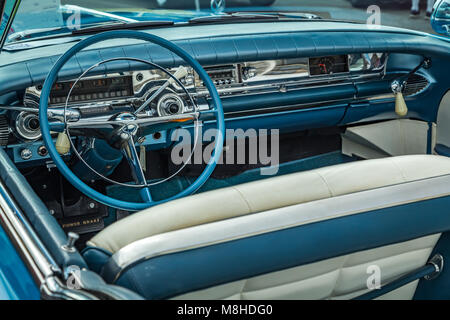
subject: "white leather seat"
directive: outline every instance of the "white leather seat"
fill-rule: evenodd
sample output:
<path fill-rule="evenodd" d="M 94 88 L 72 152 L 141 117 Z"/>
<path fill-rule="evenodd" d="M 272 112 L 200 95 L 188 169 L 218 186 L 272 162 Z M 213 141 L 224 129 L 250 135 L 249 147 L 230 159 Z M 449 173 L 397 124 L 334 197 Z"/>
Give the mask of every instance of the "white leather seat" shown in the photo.
<path fill-rule="evenodd" d="M 412 155 L 371 160 L 367 160 L 326 167 L 309 171 L 285 175 L 202 193 L 167 203 L 138 212 L 118 221 L 106 228 L 95 236 L 88 242 L 89 246 L 101 248 L 114 253 L 132 242 L 159 234 L 198 225 L 264 211 L 341 195 L 442 175 L 450 174 L 450 159 L 446 157 L 427 155 Z"/>

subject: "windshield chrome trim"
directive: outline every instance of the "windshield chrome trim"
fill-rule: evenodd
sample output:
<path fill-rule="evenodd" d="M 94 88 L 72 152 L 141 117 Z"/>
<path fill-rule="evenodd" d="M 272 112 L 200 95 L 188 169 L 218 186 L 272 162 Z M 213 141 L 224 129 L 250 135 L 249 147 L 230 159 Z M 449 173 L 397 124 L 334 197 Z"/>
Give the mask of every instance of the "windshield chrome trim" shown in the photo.
<path fill-rule="evenodd" d="M 0 54 L 2 50 L 8 36 L 8 31 L 11 27 L 13 22 L 16 15 L 21 2 L 21 0 L 16 0 L 15 5 L 14 3 L 13 9 L 9 18 L 9 19 L 6 24 L 5 29 L 2 35 L 0 35 Z M 0 21 L 1 19 L 3 17 L 0 17 Z M 5 3 L 6 5 L 6 0 Z M 3 11 L 2 14 L 3 16 Z"/>
<path fill-rule="evenodd" d="M 140 21 L 134 19 L 123 17 L 122 16 L 109 13 L 103 11 L 99 11 L 97 10 L 84 7 L 75 5 L 71 5 L 67 4 L 64 7 L 70 10 L 79 11 L 84 11 L 82 12 L 98 15 L 100 15 L 104 17 L 108 17 L 118 21 L 121 21 L 126 23 L 133 22 L 138 22 Z"/>

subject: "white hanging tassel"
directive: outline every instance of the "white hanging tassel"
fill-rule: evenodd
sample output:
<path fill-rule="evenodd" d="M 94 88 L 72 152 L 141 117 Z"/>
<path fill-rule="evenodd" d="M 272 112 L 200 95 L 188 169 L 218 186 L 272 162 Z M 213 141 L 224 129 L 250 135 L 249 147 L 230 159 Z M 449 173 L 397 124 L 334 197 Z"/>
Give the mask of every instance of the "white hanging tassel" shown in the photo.
<path fill-rule="evenodd" d="M 70 144 L 69 139 L 66 133 L 65 132 L 63 133 L 59 133 L 55 144 L 56 150 L 57 150 L 59 154 L 63 155 L 67 154 L 70 150 Z"/>
<path fill-rule="evenodd" d="M 392 90 L 395 96 L 395 111 L 398 115 L 402 117 L 407 115 L 408 111 L 408 109 L 402 92 L 403 90 L 403 84 L 396 80 L 397 81 L 392 82 L 391 87 Z"/>
<path fill-rule="evenodd" d="M 395 112 L 400 116 L 406 116 L 408 112 L 408 109 L 404 98 L 402 92 L 400 92 L 395 94 Z"/>

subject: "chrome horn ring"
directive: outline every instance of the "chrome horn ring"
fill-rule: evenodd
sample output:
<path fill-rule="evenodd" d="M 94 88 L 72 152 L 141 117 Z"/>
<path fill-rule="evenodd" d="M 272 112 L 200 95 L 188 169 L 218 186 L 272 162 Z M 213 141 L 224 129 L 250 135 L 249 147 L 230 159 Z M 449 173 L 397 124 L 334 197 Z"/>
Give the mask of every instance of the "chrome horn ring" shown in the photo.
<path fill-rule="evenodd" d="M 73 90 L 78 82 L 87 74 L 94 69 L 103 64 L 114 61 L 123 60 L 128 60 L 147 64 L 164 72 L 180 86 L 192 104 L 194 112 L 197 113 L 199 109 L 192 96 L 181 82 L 165 68 L 152 62 L 141 59 L 128 57 L 119 57 L 117 58 L 105 59 L 91 66 L 82 73 L 73 83 L 69 91 L 64 105 L 63 122 L 65 127 L 64 131 L 67 135 L 72 150 L 79 160 L 90 170 L 103 180 L 107 182 L 126 187 L 139 188 L 147 187 L 163 183 L 173 178 L 181 172 L 190 161 L 197 146 L 200 122 L 198 118 L 194 119 L 194 145 L 189 156 L 179 169 L 168 177 L 151 183 L 123 183 L 109 178 L 100 173 L 93 168 L 83 158 L 76 148 L 72 140 L 72 136 L 70 135 L 67 118 L 67 111 L 69 100 Z M 125 127 L 130 125 L 125 124 L 117 131 L 121 131 Z M 135 126 L 134 135 L 135 135 L 139 127 Z M 131 132 L 126 133 L 131 135 Z M 127 138 L 132 139 L 132 136 Z M 116 117 L 120 115 L 121 114 L 117 114 Z M 135 117 L 136 118 L 133 114 L 129 114 Z"/>

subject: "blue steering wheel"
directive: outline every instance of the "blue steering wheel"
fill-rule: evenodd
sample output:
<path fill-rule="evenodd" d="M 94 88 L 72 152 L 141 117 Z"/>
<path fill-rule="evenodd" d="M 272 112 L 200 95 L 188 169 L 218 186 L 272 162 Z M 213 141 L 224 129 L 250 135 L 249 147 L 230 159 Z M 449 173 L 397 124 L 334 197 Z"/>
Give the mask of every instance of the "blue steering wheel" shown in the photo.
<path fill-rule="evenodd" d="M 210 77 L 198 62 L 184 50 L 172 42 L 148 33 L 125 30 L 106 32 L 94 35 L 81 41 L 72 47 L 58 59 L 48 74 L 42 88 L 39 109 L 39 117 L 43 140 L 53 161 L 62 174 L 72 185 L 91 198 L 99 202 L 112 207 L 132 211 L 142 210 L 152 206 L 189 195 L 197 191 L 209 178 L 220 158 L 222 152 L 225 133 L 225 126 L 223 108 L 219 95 Z M 51 135 L 51 131 L 58 131 L 54 128 L 60 128 L 64 133 L 68 128 L 68 122 L 60 123 L 50 123 L 48 117 L 48 103 L 51 90 L 59 72 L 66 62 L 81 50 L 93 44 L 103 41 L 118 38 L 126 38 L 147 41 L 165 48 L 176 54 L 195 70 L 208 90 L 213 103 L 212 108 L 208 113 L 213 113 L 216 119 L 217 129 L 215 140 L 215 146 L 210 159 L 201 175 L 188 187 L 181 192 L 169 198 L 158 201 L 152 200 L 148 186 L 142 186 L 140 194 L 143 195 L 144 202 L 130 202 L 112 198 L 93 189 L 74 174 L 66 164 L 58 152 Z M 151 122 L 156 118 L 144 119 L 132 119 L 122 114 L 108 122 L 127 128 L 134 125 L 138 126 L 146 121 Z M 133 156 L 131 160 L 137 161 L 137 154 L 131 134 L 128 145 L 128 153 Z M 183 123 L 184 119 L 177 118 L 170 121 Z M 136 174 L 145 180 L 141 169 Z M 66 110 L 64 110 L 64 120 L 66 120 Z M 179 80 L 173 79 L 179 84 Z M 187 116 L 181 114 L 182 118 Z"/>

